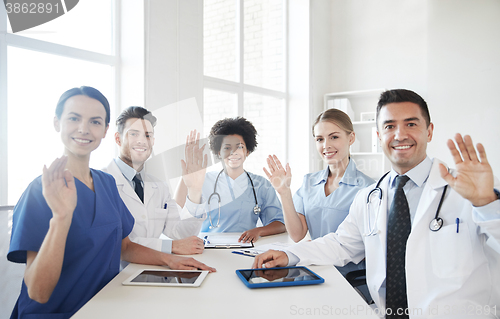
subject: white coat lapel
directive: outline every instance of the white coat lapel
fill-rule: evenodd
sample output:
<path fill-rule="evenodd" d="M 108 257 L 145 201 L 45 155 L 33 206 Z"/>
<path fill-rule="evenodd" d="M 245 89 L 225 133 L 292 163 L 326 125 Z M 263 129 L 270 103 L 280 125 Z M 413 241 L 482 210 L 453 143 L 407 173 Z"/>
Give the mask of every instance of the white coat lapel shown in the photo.
<path fill-rule="evenodd" d="M 443 178 L 442 180 L 439 170 L 439 164 L 442 163 L 446 166 L 446 164 L 435 158 L 429 174 L 429 176 L 422 192 L 422 194 L 418 204 L 415 216 L 413 222 L 412 227 L 412 231 L 420 222 L 429 223 L 434 218 L 444 187 L 448 184 Z"/>
<path fill-rule="evenodd" d="M 377 288 L 377 292 L 385 281 L 386 257 L 387 224 L 388 206 L 389 205 L 388 200 L 389 176 L 386 176 L 382 182 L 381 181 L 380 187 L 382 190 L 382 201 L 380 207 L 379 215 L 377 219 L 377 228 L 379 232 L 378 236 L 380 243 L 373 247 L 368 248 L 371 249 L 377 249 L 376 254 L 375 252 L 376 258 L 372 262 L 377 264 L 372 269 L 376 270 L 373 275 L 373 283 Z M 375 217 L 377 214 L 375 210 Z M 383 271 L 377 271 L 379 270 L 385 270 Z"/>
<path fill-rule="evenodd" d="M 149 178 L 147 174 L 143 174 L 145 175 L 144 184 L 144 204 L 147 206 L 149 202 L 153 197 L 156 191 L 157 192 L 158 191 L 158 187 L 157 183 Z"/>
<path fill-rule="evenodd" d="M 115 178 L 118 191 L 119 191 L 120 195 L 124 195 L 142 204 L 142 203 L 132 187 L 130 185 L 128 181 L 123 175 L 123 174 L 119 168 L 113 160 L 107 168 L 109 173 Z"/>

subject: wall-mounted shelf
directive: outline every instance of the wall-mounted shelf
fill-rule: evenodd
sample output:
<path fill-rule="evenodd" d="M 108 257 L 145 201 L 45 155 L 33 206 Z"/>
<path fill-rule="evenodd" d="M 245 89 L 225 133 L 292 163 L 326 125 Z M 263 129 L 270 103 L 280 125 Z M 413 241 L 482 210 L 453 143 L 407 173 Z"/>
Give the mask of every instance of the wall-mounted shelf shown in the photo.
<path fill-rule="evenodd" d="M 390 163 L 383 153 L 378 143 L 378 139 L 376 136 L 376 124 L 375 120 L 366 121 L 361 119 L 362 114 L 371 113 L 375 112 L 380 94 L 386 89 L 376 89 L 374 90 L 350 91 L 329 93 L 324 95 L 324 105 L 325 111 L 329 106 L 348 105 L 352 111 L 348 112 L 351 118 L 356 135 L 356 141 L 351 147 L 351 157 L 356 163 L 358 169 L 372 178 L 377 179 L 390 169 Z M 340 100 L 335 102 L 331 100 Z M 349 100 L 346 103 L 345 99 Z"/>

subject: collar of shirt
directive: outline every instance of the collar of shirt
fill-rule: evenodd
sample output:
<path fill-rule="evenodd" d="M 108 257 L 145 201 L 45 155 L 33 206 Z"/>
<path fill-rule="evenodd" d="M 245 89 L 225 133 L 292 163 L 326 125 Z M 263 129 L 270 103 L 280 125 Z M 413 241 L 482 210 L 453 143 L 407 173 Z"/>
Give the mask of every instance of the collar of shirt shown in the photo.
<path fill-rule="evenodd" d="M 424 187 L 429 175 L 432 165 L 432 161 L 428 156 L 424 160 L 405 174 L 403 174 L 407 176 L 411 179 L 407 183 L 403 188 L 407 199 L 410 210 L 411 221 L 413 221 L 420 198 Z M 399 174 L 392 168 L 389 177 L 389 184 L 388 195 L 389 203 L 391 203 L 394 196 L 395 190 L 395 179 Z M 388 206 L 388 211 L 390 208 L 390 204 Z"/>
<path fill-rule="evenodd" d="M 228 186 L 232 199 L 233 200 L 234 200 L 243 194 L 246 190 L 248 188 L 249 182 L 247 174 L 244 172 L 235 179 L 234 180 L 230 177 L 223 171 L 219 180 L 223 179 L 224 180 L 225 180 Z"/>
<path fill-rule="evenodd" d="M 134 186 L 133 179 L 137 173 L 139 173 L 142 180 L 144 180 L 144 176 L 142 176 L 143 169 L 141 172 L 138 172 L 133 168 L 128 165 L 119 158 L 115 158 L 114 160 L 120 170 L 131 186 Z"/>
<path fill-rule="evenodd" d="M 357 170 L 356 165 L 353 160 L 349 160 L 349 162 L 348 166 L 347 166 L 343 176 L 338 185 L 343 184 L 354 186 L 358 186 L 357 175 Z M 328 167 L 321 172 L 323 173 L 319 175 L 317 180 L 313 185 L 315 186 L 326 182 L 329 175 L 329 167 L 327 166 Z"/>

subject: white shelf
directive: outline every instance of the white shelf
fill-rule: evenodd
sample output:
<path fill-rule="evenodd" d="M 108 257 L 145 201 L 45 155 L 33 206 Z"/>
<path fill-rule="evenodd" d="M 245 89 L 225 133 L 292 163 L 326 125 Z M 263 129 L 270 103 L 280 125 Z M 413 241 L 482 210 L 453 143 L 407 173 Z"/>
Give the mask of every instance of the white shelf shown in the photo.
<path fill-rule="evenodd" d="M 352 114 L 349 114 L 355 127 L 356 141 L 352 148 L 357 151 L 349 153 L 355 161 L 358 169 L 372 178 L 377 179 L 390 169 L 390 164 L 382 151 L 372 152 L 374 140 L 376 137 L 374 130 L 376 126 L 376 121 L 361 121 L 361 115 L 364 113 L 370 113 L 375 112 L 380 94 L 386 89 L 378 89 L 374 90 L 366 90 L 339 92 L 329 93 L 324 95 L 324 105 L 325 111 L 330 104 L 335 104 L 328 101 L 340 99 L 347 99 L 349 108 Z"/>
<path fill-rule="evenodd" d="M 352 124 L 355 125 L 366 125 L 370 124 L 375 125 L 376 123 L 376 121 L 353 121 Z"/>

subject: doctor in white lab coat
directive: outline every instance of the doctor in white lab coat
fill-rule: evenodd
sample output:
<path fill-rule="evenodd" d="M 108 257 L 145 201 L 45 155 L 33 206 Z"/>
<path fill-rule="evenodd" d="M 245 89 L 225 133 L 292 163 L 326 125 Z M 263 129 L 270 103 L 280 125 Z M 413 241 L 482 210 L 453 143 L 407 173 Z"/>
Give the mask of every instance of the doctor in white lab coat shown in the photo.
<path fill-rule="evenodd" d="M 115 179 L 120 196 L 134 217 L 135 224 L 129 237 L 132 241 L 150 248 L 168 253 L 185 254 L 203 253 L 203 240 L 196 237 L 206 216 L 204 209 L 204 205 L 200 205 L 201 197 L 201 190 L 197 197 L 193 188 L 184 208 L 180 208 L 172 197 L 168 184 L 145 172 L 145 162 L 150 156 L 154 142 L 154 126 L 157 119 L 147 110 L 141 107 L 129 107 L 121 113 L 117 120 L 117 130 L 115 140 L 121 150 L 118 158 L 113 159 L 103 171 L 112 175 Z M 143 195 L 142 200 L 135 189 L 137 181 L 141 183 Z M 198 165 L 198 161 L 191 160 L 190 165 Z M 160 239 L 162 233 L 171 239 Z M 197 159 L 198 153 L 193 153 L 193 159 Z M 137 174 L 138 180 L 133 180 Z"/>
<path fill-rule="evenodd" d="M 500 185 L 493 175 L 482 146 L 478 144 L 479 160 L 470 137 L 456 136 L 459 152 L 452 141 L 447 142 L 457 167 L 456 171 L 448 170 L 437 158 L 432 161 L 426 156 L 426 144 L 432 140 L 433 126 L 430 120 L 412 99 L 414 92 L 403 90 L 395 90 L 384 93 L 388 101 L 377 110 L 379 136 L 386 155 L 392 163 L 392 171 L 380 181 L 381 192 L 375 191 L 367 202 L 370 193 L 376 185 L 369 186 L 358 193 L 347 217 L 335 233 L 331 233 L 314 241 L 294 245 L 285 252 L 271 251 L 257 257 L 253 267 L 271 267 L 290 264 L 332 264 L 341 266 L 351 261 L 357 262 L 366 257 L 367 283 L 372 297 L 377 307 L 376 312 L 382 317 L 392 311 L 385 309 L 386 293 L 386 249 L 388 212 L 395 192 L 393 181 L 398 174 L 407 175 L 410 179 L 403 189 L 406 195 L 410 211 L 411 231 L 406 244 L 405 268 L 408 316 L 396 316 L 400 318 L 472 318 L 496 318 L 500 316 L 500 203 L 495 189 L 500 189 Z M 436 216 L 440 200 L 446 185 L 448 185 L 439 216 L 444 222 L 438 231 L 430 231 L 430 224 Z"/>

